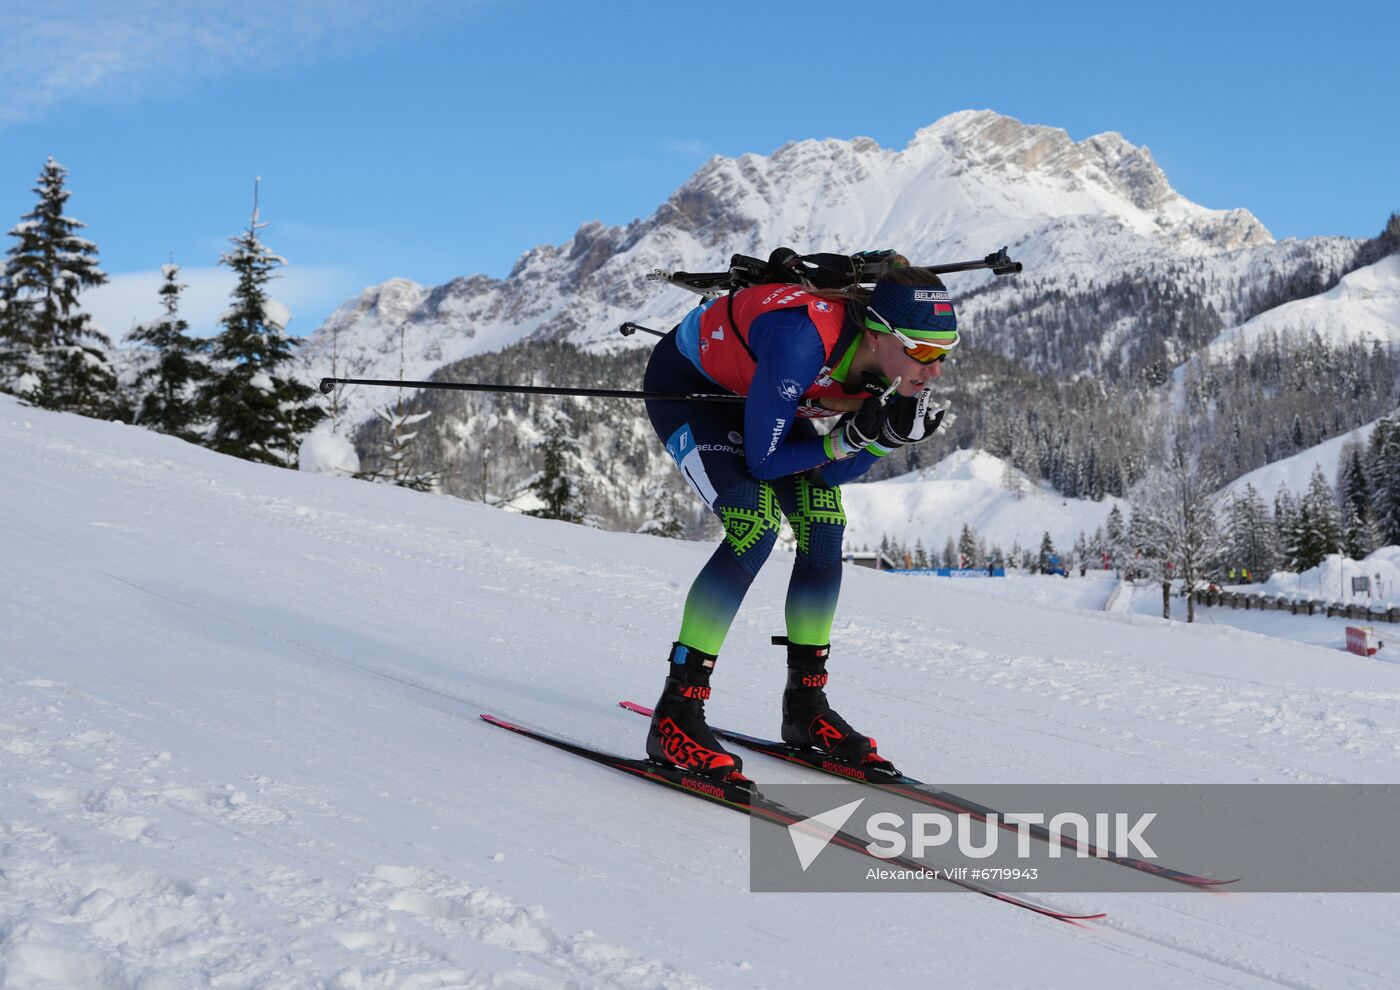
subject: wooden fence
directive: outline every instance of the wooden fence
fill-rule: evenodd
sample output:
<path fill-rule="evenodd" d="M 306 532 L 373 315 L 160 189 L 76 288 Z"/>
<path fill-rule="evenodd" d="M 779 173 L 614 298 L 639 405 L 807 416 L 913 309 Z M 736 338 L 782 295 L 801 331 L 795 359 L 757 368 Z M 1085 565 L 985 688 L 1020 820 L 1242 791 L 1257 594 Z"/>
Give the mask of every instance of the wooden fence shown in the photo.
<path fill-rule="evenodd" d="M 1400 623 L 1400 606 L 1387 607 L 1311 599 L 1301 599 L 1283 595 L 1275 596 L 1203 589 L 1195 591 L 1196 603 L 1200 605 L 1219 606 L 1248 610 L 1289 612 L 1295 615 L 1322 615 L 1375 622 Z"/>

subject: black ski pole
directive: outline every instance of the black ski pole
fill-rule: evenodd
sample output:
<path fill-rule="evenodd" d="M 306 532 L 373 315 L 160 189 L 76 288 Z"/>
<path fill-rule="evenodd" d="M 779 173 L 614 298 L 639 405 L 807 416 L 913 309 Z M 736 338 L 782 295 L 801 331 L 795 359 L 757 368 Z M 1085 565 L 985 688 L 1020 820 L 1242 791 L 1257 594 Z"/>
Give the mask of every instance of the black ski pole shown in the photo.
<path fill-rule="evenodd" d="M 731 394 L 689 394 L 590 388 L 577 388 L 454 382 L 380 380 L 326 377 L 320 380 L 319 388 L 322 394 L 329 394 L 336 385 L 359 385 L 524 394 L 577 396 L 595 398 L 613 398 L 653 400 L 743 402 L 745 397 Z"/>
<path fill-rule="evenodd" d="M 619 332 L 624 336 L 630 336 L 639 331 L 661 338 L 665 337 L 667 333 L 653 329 L 628 320 L 620 325 Z"/>

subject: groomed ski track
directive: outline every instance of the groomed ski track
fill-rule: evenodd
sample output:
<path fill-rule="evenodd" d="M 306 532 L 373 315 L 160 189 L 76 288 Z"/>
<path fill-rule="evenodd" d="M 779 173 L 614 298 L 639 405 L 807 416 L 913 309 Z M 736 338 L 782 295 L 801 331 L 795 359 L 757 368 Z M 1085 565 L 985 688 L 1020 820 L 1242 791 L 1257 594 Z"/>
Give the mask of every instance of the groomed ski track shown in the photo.
<path fill-rule="evenodd" d="M 0 395 L 0 496 L 6 565 L 0 600 L 0 982 L 23 986 L 522 986 L 950 985 L 1316 987 L 1396 985 L 1390 947 L 1400 938 L 1400 898 L 1391 895 L 1055 894 L 1057 905 L 1109 912 L 1093 929 L 1059 924 L 981 897 L 944 894 L 851 897 L 748 894 L 747 821 L 491 730 L 476 713 L 497 710 L 619 752 L 639 752 L 645 723 L 615 709 L 615 698 L 655 693 L 686 588 L 711 548 L 512 516 L 474 503 L 252 465 L 131 427 L 34 410 Z M 1236 631 L 1000 602 L 952 584 L 848 570 L 832 651 L 832 698 L 909 773 L 949 786 L 980 781 L 1260 782 L 1394 781 L 1400 759 L 1400 667 Z M 776 552 L 740 615 L 715 675 L 715 721 L 776 730 L 783 655 L 766 641 L 780 631 L 788 558 Z M 747 769 L 764 781 L 802 782 L 812 774 L 753 757 Z"/>

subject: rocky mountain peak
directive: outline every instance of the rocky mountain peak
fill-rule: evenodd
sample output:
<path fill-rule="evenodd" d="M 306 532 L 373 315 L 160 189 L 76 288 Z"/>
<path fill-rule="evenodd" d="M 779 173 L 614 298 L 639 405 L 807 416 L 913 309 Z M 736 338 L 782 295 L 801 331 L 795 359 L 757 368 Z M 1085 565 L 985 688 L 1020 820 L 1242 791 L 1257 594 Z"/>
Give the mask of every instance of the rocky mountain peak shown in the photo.
<path fill-rule="evenodd" d="M 1030 124 L 987 109 L 955 112 L 920 130 L 903 150 L 887 149 L 868 137 L 792 141 L 772 153 L 710 158 L 650 216 L 620 227 L 585 221 L 566 244 L 538 246 L 522 254 L 505 279 L 469 276 L 429 289 L 400 278 L 369 289 L 337 310 L 301 351 L 309 369 L 324 365 L 331 346 L 358 375 L 383 377 L 387 338 L 404 333 L 404 352 L 413 377 L 425 378 L 443 364 L 537 337 L 566 339 L 590 349 L 637 346 L 616 333 L 623 319 L 663 328 L 672 325 L 695 300 L 643 281 L 650 269 L 717 270 L 733 253 L 764 254 L 781 243 L 802 251 L 848 251 L 891 246 L 919 259 L 956 261 L 1005 245 L 1039 277 L 1109 278 L 1186 258 L 1209 258 L 1272 246 L 1271 235 L 1247 210 L 1207 210 L 1174 191 L 1149 150 L 1112 131 L 1075 141 L 1061 128 Z M 959 290 L 974 288 L 991 276 L 963 276 Z"/>

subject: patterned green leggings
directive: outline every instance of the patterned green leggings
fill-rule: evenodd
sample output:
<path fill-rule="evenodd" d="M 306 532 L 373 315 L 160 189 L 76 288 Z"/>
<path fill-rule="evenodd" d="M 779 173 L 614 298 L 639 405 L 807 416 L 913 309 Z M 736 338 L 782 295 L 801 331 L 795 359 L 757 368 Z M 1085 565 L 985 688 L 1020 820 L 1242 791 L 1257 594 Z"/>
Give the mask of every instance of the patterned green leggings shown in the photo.
<path fill-rule="evenodd" d="M 712 507 L 723 523 L 726 537 L 692 584 L 687 600 L 679 640 L 683 645 L 717 655 L 746 592 L 775 545 L 783 515 L 788 519 L 796 538 L 797 552 L 786 598 L 786 632 L 790 642 L 807 645 L 827 645 L 840 587 L 842 542 L 845 523 L 839 488 L 815 484 L 802 475 L 766 481 L 746 479 L 718 493 Z"/>

